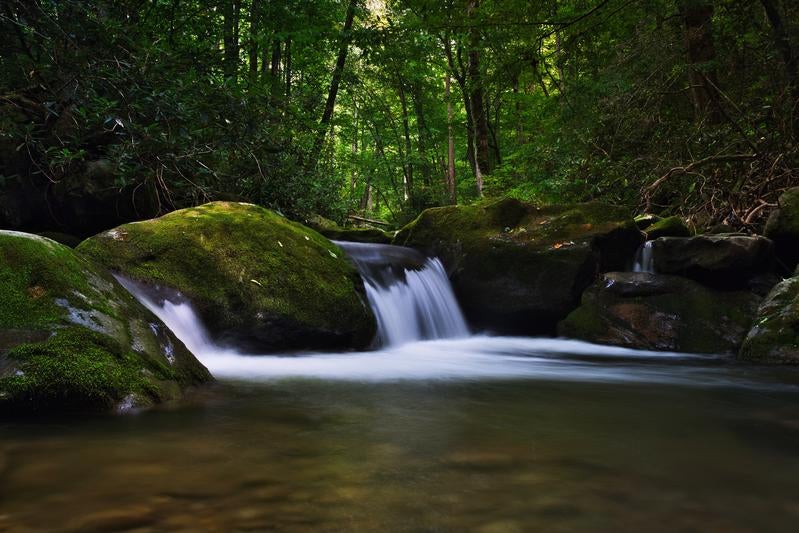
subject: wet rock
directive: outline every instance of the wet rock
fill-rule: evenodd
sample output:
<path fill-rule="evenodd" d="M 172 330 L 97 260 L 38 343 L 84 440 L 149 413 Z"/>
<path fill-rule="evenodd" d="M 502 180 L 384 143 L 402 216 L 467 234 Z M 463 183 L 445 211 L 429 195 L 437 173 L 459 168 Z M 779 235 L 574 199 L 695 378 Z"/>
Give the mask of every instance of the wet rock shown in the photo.
<path fill-rule="evenodd" d="M 771 213 L 764 229 L 764 234 L 774 241 L 776 252 L 785 267 L 789 272 L 799 264 L 799 187 L 795 187 L 782 194 L 778 200 L 778 208 Z"/>
<path fill-rule="evenodd" d="M 410 246 L 441 259 L 450 275 L 457 297 L 470 323 L 477 328 L 506 333 L 527 334 L 553 333 L 558 322 L 577 306 L 582 291 L 595 280 L 599 272 L 623 269 L 643 241 L 643 236 L 624 209 L 598 203 L 541 207 L 509 199 L 469 206 L 452 206 L 428 209 L 397 234 L 393 244 Z"/>
<path fill-rule="evenodd" d="M 758 310 L 752 329 L 748 334 L 738 357 L 745 360 L 768 363 L 782 363 L 799 364 L 799 277 L 793 277 L 779 283 L 768 295 Z"/>
<path fill-rule="evenodd" d="M 599 343 L 642 349 L 699 353 L 730 354 L 736 353 L 751 326 L 760 298 L 756 295 L 746 291 L 722 291 L 714 290 L 682 277 L 643 273 L 616 272 L 605 275 L 603 279 L 584 292 L 581 306 L 559 324 L 558 332 L 561 336 Z"/>
<path fill-rule="evenodd" d="M 215 340 L 259 352 L 305 349 L 362 348 L 370 344 L 375 332 L 375 321 L 365 300 L 361 279 L 340 248 L 314 231 L 261 207 L 245 203 L 213 202 L 202 206 L 176 211 L 159 218 L 121 226 L 88 239 L 76 249 L 115 271 L 146 284 L 165 286 L 178 291 L 191 301 Z"/>
<path fill-rule="evenodd" d="M 114 410 L 117 406 L 140 407 L 178 398 L 183 389 L 211 381 L 210 374 L 185 347 L 155 316 L 142 306 L 108 273 L 65 246 L 40 236 L 0 230 L 0 405 L 0 410 L 17 413 L 33 411 L 45 413 L 55 410 Z"/>
<path fill-rule="evenodd" d="M 773 265 L 773 246 L 771 241 L 765 237 L 739 234 L 722 234 L 718 235 L 703 235 L 687 238 L 665 237 L 654 240 L 652 246 L 655 271 L 664 274 L 675 274 L 687 277 L 713 287 L 732 288 L 743 288 L 750 279 L 757 275 L 767 272 Z"/>
<path fill-rule="evenodd" d="M 383 244 L 390 244 L 394 238 L 394 233 L 371 227 L 343 227 L 332 221 L 319 216 L 314 216 L 305 221 L 307 225 L 329 239 L 335 241 L 342 241 L 360 243 Z"/>
<path fill-rule="evenodd" d="M 653 240 L 662 237 L 688 237 L 693 234 L 681 218 L 677 216 L 672 216 L 656 221 L 642 230 L 646 235 L 648 240 Z"/>

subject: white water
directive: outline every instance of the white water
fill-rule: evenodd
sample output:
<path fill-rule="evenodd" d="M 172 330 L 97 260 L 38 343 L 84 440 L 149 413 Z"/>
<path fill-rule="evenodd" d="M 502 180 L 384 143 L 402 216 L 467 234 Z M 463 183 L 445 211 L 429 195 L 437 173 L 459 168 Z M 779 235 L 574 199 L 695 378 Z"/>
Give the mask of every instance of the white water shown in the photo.
<path fill-rule="evenodd" d="M 652 245 L 653 241 L 647 241 L 640 246 L 636 253 L 633 265 L 633 272 L 655 273 L 654 265 L 653 250 Z"/>
<path fill-rule="evenodd" d="M 337 242 L 354 262 L 362 275 L 368 300 L 377 320 L 379 341 L 381 346 L 397 346 L 410 342 L 425 340 L 468 337 L 469 330 L 458 304 L 442 264 L 437 258 L 425 259 L 413 250 L 396 246 Z"/>

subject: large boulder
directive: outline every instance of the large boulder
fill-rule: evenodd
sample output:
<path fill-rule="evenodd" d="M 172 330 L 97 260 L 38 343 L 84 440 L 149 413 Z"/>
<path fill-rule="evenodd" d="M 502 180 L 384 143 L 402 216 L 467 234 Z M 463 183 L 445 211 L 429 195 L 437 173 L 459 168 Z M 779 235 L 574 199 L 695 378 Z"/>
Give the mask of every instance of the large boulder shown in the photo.
<path fill-rule="evenodd" d="M 245 203 L 213 202 L 202 206 L 176 211 L 156 219 L 124 225 L 86 240 L 76 250 L 98 260 L 111 269 L 140 282 L 165 286 L 180 292 L 194 304 L 214 338 L 218 341 L 261 352 L 301 349 L 362 348 L 370 344 L 375 332 L 375 322 L 363 295 L 362 281 L 340 248 L 314 231 L 261 207 Z"/>
<path fill-rule="evenodd" d="M 768 219 L 763 233 L 774 241 L 777 254 L 788 271 L 794 269 L 799 261 L 799 187 L 795 187 L 782 194 L 778 200 L 778 208 L 773 211 Z"/>
<path fill-rule="evenodd" d="M 28 234 L 0 230 L 0 394 L 0 412 L 38 411 L 46 413 L 58 410 L 88 409 L 95 410 L 126 409 L 178 398 L 185 388 L 211 381 L 211 375 L 160 321 L 141 305 L 104 270 L 55 241 Z"/>
<path fill-rule="evenodd" d="M 469 321 L 475 327 L 504 333 L 533 334 L 554 334 L 556 324 L 578 305 L 581 292 L 603 271 L 624 269 L 643 240 L 643 236 L 625 209 L 598 203 L 541 207 L 509 199 L 479 205 L 442 207 L 425 210 L 417 219 L 399 231 L 393 243 L 412 247 L 441 258 L 450 276 L 457 296 Z"/>
<path fill-rule="evenodd" d="M 793 277 L 779 283 L 769 294 L 763 302 L 759 309 L 752 328 L 745 340 L 739 355 L 740 359 L 768 363 L 784 363 L 799 364 L 799 277 Z"/>
<path fill-rule="evenodd" d="M 761 298 L 747 291 L 716 291 L 682 277 L 642 273 L 607 273 L 604 278 L 585 291 L 582 298 L 582 305 L 559 324 L 558 332 L 561 336 L 593 342 L 642 349 L 703 353 L 736 354 L 751 324 Z"/>
<path fill-rule="evenodd" d="M 732 288 L 745 286 L 749 280 L 768 271 L 773 265 L 773 246 L 770 240 L 761 236 L 753 236 L 741 234 L 720 234 L 718 235 L 702 235 L 688 238 L 670 237 L 662 237 L 653 241 L 652 248 L 655 269 L 658 273 L 682 275 L 714 287 Z"/>

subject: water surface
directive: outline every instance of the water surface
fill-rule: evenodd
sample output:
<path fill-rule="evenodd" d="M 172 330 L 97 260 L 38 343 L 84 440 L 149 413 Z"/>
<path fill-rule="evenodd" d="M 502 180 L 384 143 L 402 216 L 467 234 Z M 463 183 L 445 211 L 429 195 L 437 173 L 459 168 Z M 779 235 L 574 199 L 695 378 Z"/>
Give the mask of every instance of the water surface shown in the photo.
<path fill-rule="evenodd" d="M 79 530 L 476 531 L 489 532 L 522 531 L 794 531 L 799 515 L 799 397 L 795 370 L 732 365 L 723 360 L 625 351 L 550 340 L 479 338 L 416 344 L 388 352 L 252 359 L 239 355 L 240 376 L 231 364 L 218 387 L 186 405 L 132 416 L 0 425 L 0 530 Z"/>

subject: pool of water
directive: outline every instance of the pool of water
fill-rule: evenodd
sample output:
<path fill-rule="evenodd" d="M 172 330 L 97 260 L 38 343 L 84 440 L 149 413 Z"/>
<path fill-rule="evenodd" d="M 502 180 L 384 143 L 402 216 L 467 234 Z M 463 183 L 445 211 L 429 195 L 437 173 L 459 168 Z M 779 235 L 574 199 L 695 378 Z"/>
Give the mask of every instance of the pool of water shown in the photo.
<path fill-rule="evenodd" d="M 799 510 L 799 375 L 796 370 L 736 365 L 720 359 L 618 350 L 562 341 L 478 338 L 418 343 L 379 353 L 256 358 L 222 353 L 205 363 L 221 378 L 220 385 L 196 395 L 183 405 L 132 415 L 32 422 L 0 422 L 0 531 L 106 530 L 235 531 L 595 531 L 676 532 L 796 531 Z"/>

